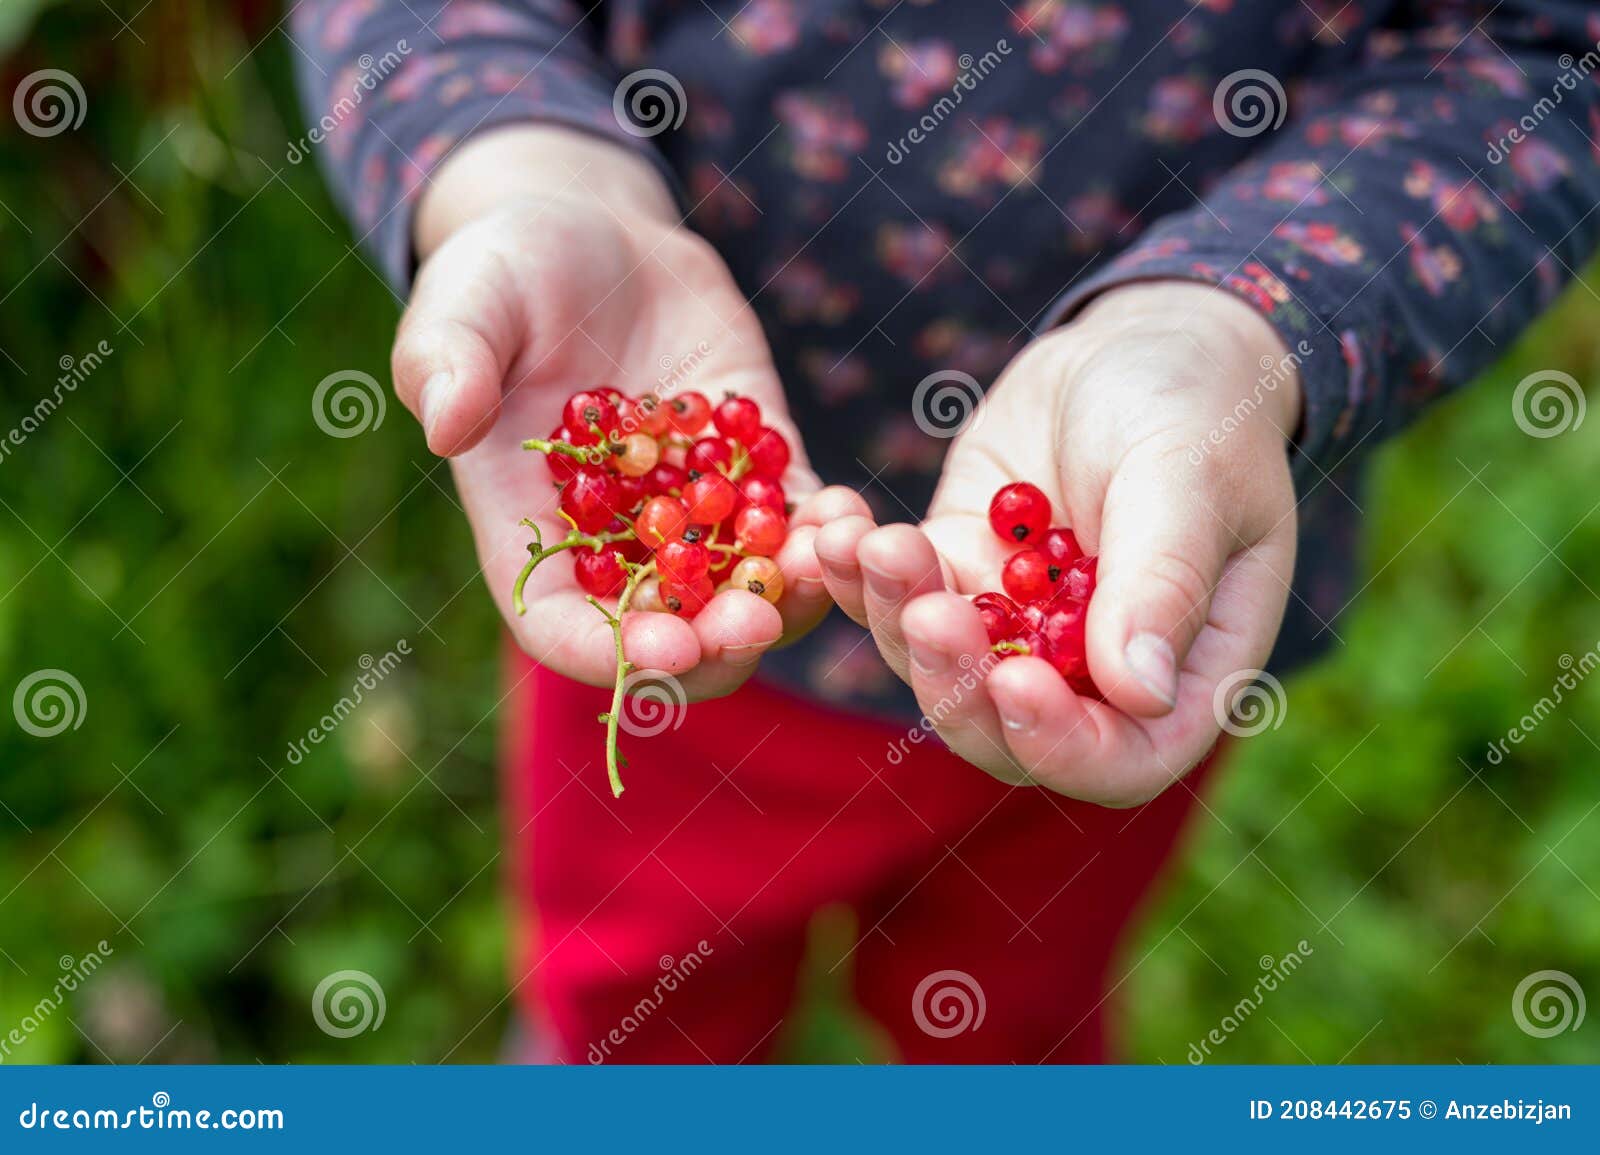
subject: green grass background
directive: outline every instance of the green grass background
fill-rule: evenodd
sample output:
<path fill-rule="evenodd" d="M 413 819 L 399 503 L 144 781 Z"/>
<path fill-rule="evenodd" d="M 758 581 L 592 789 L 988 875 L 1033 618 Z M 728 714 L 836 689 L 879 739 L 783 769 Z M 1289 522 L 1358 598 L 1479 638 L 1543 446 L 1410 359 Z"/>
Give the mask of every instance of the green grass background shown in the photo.
<path fill-rule="evenodd" d="M 142 47 L 99 4 L 8 4 L 0 26 L 7 93 L 34 68 L 62 67 L 85 79 L 91 111 L 81 129 L 43 141 L 8 131 L 0 174 L 0 390 L 8 429 L 52 386 L 58 361 L 108 342 L 115 351 L 38 432 L 0 463 L 0 691 L 42 666 L 72 671 L 89 702 L 81 728 L 44 741 L 0 717 L 0 1035 L 55 984 L 60 959 L 111 944 L 108 963 L 15 1050 L 10 1061 L 492 1061 L 506 1036 L 506 925 L 495 769 L 498 630 L 447 482 L 396 403 L 381 427 L 349 442 L 326 438 L 310 421 L 310 392 L 333 367 L 361 368 L 384 380 L 397 305 L 350 239 L 310 164 L 287 165 L 284 143 L 302 132 L 271 7 L 243 5 L 244 19 L 177 3 L 138 23 Z M 1538 1040 L 1516 1027 L 1511 992 L 1527 973 L 1558 968 L 1600 994 L 1600 687 L 1582 686 L 1498 767 L 1484 753 L 1557 679 L 1560 659 L 1600 644 L 1600 418 L 1551 441 L 1522 436 L 1510 420 L 1510 390 L 1530 370 L 1557 368 L 1589 382 L 1600 364 L 1600 297 L 1581 285 L 1483 381 L 1378 454 L 1363 543 L 1371 582 L 1342 623 L 1335 656 L 1294 681 L 1283 727 L 1244 744 L 1123 964 L 1116 993 L 1130 1058 L 1176 1064 L 1252 990 L 1262 958 L 1311 944 L 1301 970 L 1213 1050 L 1218 1061 L 1552 1062 L 1600 1059 L 1600 1026 Z M 390 996 L 382 1028 L 348 1040 L 329 1038 L 312 1022 L 309 993 L 328 972 L 353 966 L 380 976 Z M 876 1052 L 837 987 L 817 980 L 784 1049 L 792 1058 L 849 1060 Z M 400 637 L 414 650 L 352 725 L 295 767 L 285 748 Z"/>

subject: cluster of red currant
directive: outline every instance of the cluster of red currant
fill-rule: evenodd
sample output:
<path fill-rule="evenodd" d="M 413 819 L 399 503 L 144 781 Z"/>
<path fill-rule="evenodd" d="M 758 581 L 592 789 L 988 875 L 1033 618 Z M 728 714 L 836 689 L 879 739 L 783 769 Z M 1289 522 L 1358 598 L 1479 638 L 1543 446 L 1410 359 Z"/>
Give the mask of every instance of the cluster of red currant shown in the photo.
<path fill-rule="evenodd" d="M 534 533 L 529 559 L 513 588 L 516 613 L 525 613 L 524 588 L 535 567 L 554 553 L 572 550 L 576 582 L 612 626 L 619 659 L 612 710 L 601 718 L 608 725 L 608 764 L 614 793 L 621 794 L 616 736 L 626 676 L 633 668 L 622 652 L 621 614 L 631 611 L 655 611 L 693 618 L 717 592 L 738 587 L 776 603 L 783 591 L 783 578 L 774 558 L 788 535 L 788 504 L 780 479 L 790 463 L 791 449 L 781 434 L 764 424 L 757 402 L 730 392 L 715 408 L 701 392 L 629 398 L 612 388 L 578 392 L 565 402 L 561 424 L 547 437 L 523 441 L 524 448 L 545 454 L 559 495 L 558 513 L 571 527 L 564 539 L 546 546 L 536 522 L 523 521 Z M 614 609 L 599 599 L 615 599 Z"/>
<path fill-rule="evenodd" d="M 1084 553 L 1071 529 L 1050 526 L 1050 502 L 1044 493 L 1031 483 L 1017 482 L 1001 487 L 991 500 L 988 516 L 991 527 L 1002 542 L 1023 547 L 1008 558 L 1001 573 L 1004 593 L 984 592 L 973 598 L 994 651 L 1004 656 L 1027 654 L 1044 658 L 1082 696 L 1102 697 L 1089 674 L 1086 650 L 1087 608 L 1095 587 L 1097 558 Z"/>

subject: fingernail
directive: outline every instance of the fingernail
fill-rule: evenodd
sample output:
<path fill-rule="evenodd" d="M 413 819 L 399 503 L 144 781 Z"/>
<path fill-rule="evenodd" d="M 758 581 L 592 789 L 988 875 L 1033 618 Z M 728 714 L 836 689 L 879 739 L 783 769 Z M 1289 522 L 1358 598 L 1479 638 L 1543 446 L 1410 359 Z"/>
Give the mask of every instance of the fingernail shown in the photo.
<path fill-rule="evenodd" d="M 936 676 L 942 673 L 948 668 L 949 660 L 947 655 L 936 649 L 911 643 L 909 647 L 910 662 L 917 672 L 925 676 Z"/>
<path fill-rule="evenodd" d="M 1131 671 L 1140 683 L 1169 706 L 1176 705 L 1177 677 L 1176 663 L 1172 647 L 1164 638 L 1150 633 L 1141 633 L 1134 636 L 1125 647 L 1124 655 Z"/>
<path fill-rule="evenodd" d="M 722 652 L 724 661 L 733 666 L 743 667 L 756 664 L 769 647 L 769 643 L 748 643 L 737 645 L 725 646 Z"/>
<path fill-rule="evenodd" d="M 855 567 L 832 561 L 823 557 L 819 553 L 818 561 L 826 576 L 838 584 L 849 584 L 859 579 L 859 570 Z"/>
<path fill-rule="evenodd" d="M 907 586 L 903 583 L 869 571 L 866 577 L 867 587 L 873 596 L 880 601 L 896 605 L 904 600 L 907 594 Z"/>
<path fill-rule="evenodd" d="M 431 442 L 436 424 L 453 389 L 454 379 L 450 371 L 444 370 L 436 373 L 429 378 L 422 387 L 419 403 L 421 421 L 426 436 Z"/>
<path fill-rule="evenodd" d="M 996 704 L 1005 727 L 1009 730 L 1016 732 L 1031 731 L 1035 726 L 1036 718 L 1033 712 L 1019 703 L 996 700 Z"/>
<path fill-rule="evenodd" d="M 801 591 L 807 596 L 817 596 L 825 592 L 826 587 L 822 579 L 806 577 L 796 579 L 793 584 L 797 591 Z"/>

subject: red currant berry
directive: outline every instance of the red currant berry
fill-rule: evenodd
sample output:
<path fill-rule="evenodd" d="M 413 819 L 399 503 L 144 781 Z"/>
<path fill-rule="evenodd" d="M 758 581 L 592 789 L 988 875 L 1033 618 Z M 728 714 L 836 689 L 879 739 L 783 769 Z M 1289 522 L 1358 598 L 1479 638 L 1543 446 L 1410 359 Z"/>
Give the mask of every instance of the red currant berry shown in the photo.
<path fill-rule="evenodd" d="M 1049 528 L 1050 508 L 1048 499 L 1038 487 L 1025 482 L 1016 482 L 1001 487 L 992 498 L 989 509 L 989 521 L 994 531 L 1002 540 L 1015 544 L 1036 542 Z"/>
<path fill-rule="evenodd" d="M 584 391 L 575 394 L 567 401 L 563 411 L 563 423 L 568 431 L 571 444 L 586 445 L 596 444 L 618 428 L 618 416 L 616 408 L 606 396 L 599 392 Z"/>
<path fill-rule="evenodd" d="M 698 524 L 715 525 L 729 516 L 734 508 L 737 492 L 731 482 L 720 474 L 712 473 L 695 477 L 692 473 L 690 481 L 683 491 L 683 501 L 688 506 L 690 520 Z"/>
<path fill-rule="evenodd" d="M 757 476 L 778 480 L 788 467 L 791 457 L 790 448 L 780 433 L 768 427 L 760 427 L 746 448 L 751 462 L 751 473 Z"/>
<path fill-rule="evenodd" d="M 617 511 L 630 514 L 639 507 L 648 495 L 642 478 L 619 474 L 614 477 L 618 496 Z"/>
<path fill-rule="evenodd" d="M 653 395 L 647 395 L 634 402 L 634 416 L 640 431 L 658 438 L 667 434 L 671 428 L 669 408 Z"/>
<path fill-rule="evenodd" d="M 1097 556 L 1084 556 L 1075 561 L 1066 569 L 1061 582 L 1061 590 L 1066 597 L 1087 603 L 1092 596 L 1096 585 L 1097 563 Z"/>
<path fill-rule="evenodd" d="M 684 466 L 686 470 L 703 474 L 726 473 L 731 465 L 733 457 L 733 449 L 726 440 L 715 436 L 699 438 L 686 452 Z"/>
<path fill-rule="evenodd" d="M 774 556 L 785 540 L 787 532 L 787 517 L 765 505 L 748 505 L 735 517 L 734 528 L 737 547 L 748 554 L 770 557 Z"/>
<path fill-rule="evenodd" d="M 603 470 L 589 466 L 580 466 L 562 489 L 560 507 L 582 533 L 597 533 L 604 529 L 620 509 L 620 499 L 615 480 Z"/>
<path fill-rule="evenodd" d="M 1040 539 L 1036 546 L 1051 563 L 1065 570 L 1085 554 L 1072 531 L 1065 528 L 1050 528 Z"/>
<path fill-rule="evenodd" d="M 1047 644 L 1043 656 L 1064 678 L 1086 677 L 1088 673 L 1085 632 L 1086 628 L 1087 608 L 1081 602 L 1066 601 L 1053 607 L 1047 612 L 1040 632 Z"/>
<path fill-rule="evenodd" d="M 644 478 L 646 491 L 650 496 L 663 495 L 677 495 L 689 481 L 686 471 L 678 467 L 663 462 L 656 465 Z"/>
<path fill-rule="evenodd" d="M 667 612 L 668 608 L 663 599 L 660 580 L 656 577 L 650 577 L 643 580 L 636 586 L 628 608 L 643 612 Z"/>
<path fill-rule="evenodd" d="M 625 584 L 627 575 L 617 551 L 613 547 L 597 551 L 582 549 L 574 551 L 575 572 L 578 585 L 587 593 L 597 597 L 610 597 L 619 593 Z"/>
<path fill-rule="evenodd" d="M 558 452 L 553 452 L 545 455 L 553 480 L 558 485 L 571 478 L 580 463 L 570 455 Z M 549 434 L 547 441 L 572 444 L 566 426 L 559 426 Z"/>
<path fill-rule="evenodd" d="M 692 438 L 698 436 L 711 417 L 711 408 L 707 399 L 700 392 L 690 391 L 672 396 L 665 404 L 670 428 L 680 435 Z"/>
<path fill-rule="evenodd" d="M 783 591 L 783 576 L 776 563 L 768 557 L 750 557 L 742 560 L 734 567 L 729 579 L 734 588 L 745 589 L 773 603 L 778 601 Z"/>
<path fill-rule="evenodd" d="M 699 529 L 689 528 L 681 538 L 666 542 L 656 550 L 657 569 L 663 580 L 674 585 L 691 586 L 708 575 L 711 561 L 711 553 L 703 543 Z"/>
<path fill-rule="evenodd" d="M 1002 571 L 1002 584 L 1006 593 L 1018 603 L 1026 603 L 1048 599 L 1055 591 L 1055 581 L 1051 574 L 1052 565 L 1039 550 L 1030 548 L 1022 550 L 1008 559 Z"/>
<path fill-rule="evenodd" d="M 740 508 L 746 505 L 764 505 L 779 513 L 787 514 L 787 499 L 781 483 L 770 478 L 752 475 L 746 477 L 738 483 Z"/>
<path fill-rule="evenodd" d="M 972 604 L 978 611 L 991 645 L 1007 640 L 1022 628 L 1016 604 L 1004 594 L 993 592 L 984 592 L 973 598 Z"/>
<path fill-rule="evenodd" d="M 612 461 L 619 473 L 631 477 L 642 477 L 655 468 L 659 461 L 660 447 L 654 438 L 642 432 L 635 432 L 627 435 L 622 441 L 615 443 Z"/>
<path fill-rule="evenodd" d="M 661 582 L 660 591 L 662 599 L 668 611 L 689 619 L 699 613 L 714 595 L 714 587 L 709 577 L 702 576 L 697 582 L 691 585 L 681 585 L 665 580 Z"/>
<path fill-rule="evenodd" d="M 639 540 L 649 548 L 654 549 L 678 537 L 688 522 L 688 509 L 681 500 L 668 496 L 655 496 L 647 500 L 635 521 L 635 532 Z"/>
<path fill-rule="evenodd" d="M 751 444 L 761 427 L 761 414 L 759 406 L 751 399 L 729 392 L 713 411 L 713 421 L 718 431 L 725 437 L 736 440 L 745 445 Z"/>

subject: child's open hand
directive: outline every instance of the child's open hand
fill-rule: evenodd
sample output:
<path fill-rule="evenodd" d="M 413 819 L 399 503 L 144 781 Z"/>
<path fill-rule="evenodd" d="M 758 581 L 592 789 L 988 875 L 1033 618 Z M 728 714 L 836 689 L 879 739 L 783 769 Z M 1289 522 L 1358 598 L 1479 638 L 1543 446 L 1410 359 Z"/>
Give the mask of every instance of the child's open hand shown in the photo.
<path fill-rule="evenodd" d="M 1137 804 L 1161 792 L 1207 753 L 1221 730 L 1213 699 L 1223 678 L 1263 665 L 1279 629 L 1293 568 L 1297 520 L 1285 446 L 1299 419 L 1299 384 L 1281 340 L 1263 317 L 1227 293 L 1196 284 L 1157 281 L 1108 291 L 1071 324 L 1037 340 L 1014 360 L 987 396 L 979 416 L 953 445 L 927 519 L 919 529 L 849 517 L 824 525 L 815 542 L 829 590 L 849 615 L 871 628 L 886 660 L 911 686 L 943 741 L 962 758 L 1007 781 L 1033 780 L 1074 797 L 1114 805 Z M 1049 664 L 1032 656 L 987 663 L 988 641 L 977 611 L 960 595 L 998 589 L 1006 550 L 986 521 L 989 499 L 1001 485 L 1018 480 L 1033 482 L 1050 495 L 1054 524 L 1070 525 L 1086 551 L 1101 556 L 1087 627 L 1089 666 L 1108 703 L 1077 697 Z"/>
<path fill-rule="evenodd" d="M 863 512 L 866 505 L 850 490 L 822 490 L 791 422 L 763 334 L 719 256 L 681 223 L 664 185 L 648 165 L 614 146 L 556 129 L 532 127 L 490 134 L 468 145 L 439 170 L 420 204 L 416 235 L 424 261 L 394 345 L 393 368 L 397 393 L 425 427 L 429 448 L 449 456 L 489 588 L 519 643 L 536 660 L 568 676 L 597 686 L 611 683 L 616 667 L 614 636 L 574 582 L 570 553 L 540 565 L 526 587 L 527 613 L 512 613 L 512 588 L 528 555 L 525 516 L 537 521 L 546 543 L 565 537 L 544 457 L 520 448 L 525 438 L 546 437 L 560 424 L 563 401 L 576 390 L 610 385 L 631 396 L 696 389 L 715 401 L 728 389 L 753 398 L 794 451 L 783 486 L 798 506 L 778 560 L 786 588 L 777 606 L 745 591 L 725 591 L 690 622 L 664 613 L 624 616 L 624 646 L 635 667 L 674 674 L 691 699 L 728 693 L 749 677 L 764 650 L 815 625 L 830 604 L 813 551 L 814 528 L 832 517 Z"/>

